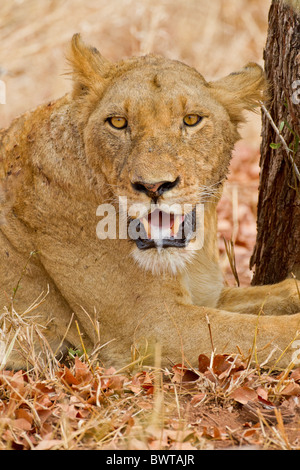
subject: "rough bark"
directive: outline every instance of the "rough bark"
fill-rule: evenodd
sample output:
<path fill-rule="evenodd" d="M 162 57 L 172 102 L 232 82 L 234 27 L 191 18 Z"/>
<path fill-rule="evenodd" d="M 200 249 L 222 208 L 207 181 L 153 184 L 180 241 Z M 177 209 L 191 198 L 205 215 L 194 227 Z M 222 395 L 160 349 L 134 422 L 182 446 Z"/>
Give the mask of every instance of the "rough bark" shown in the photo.
<path fill-rule="evenodd" d="M 270 147 L 270 144 L 281 142 L 272 127 L 269 119 L 263 111 L 262 120 L 261 168 L 259 194 L 257 222 L 257 236 L 256 245 L 250 261 L 250 268 L 255 268 L 252 284 L 256 285 L 276 283 L 290 276 L 292 272 L 299 278 L 300 272 L 300 200 L 299 182 L 295 174 L 295 167 L 291 162 L 282 144 L 276 149 Z M 266 74 L 270 84 L 271 98 L 267 107 L 278 128 L 283 120 L 287 122 L 295 134 L 300 135 L 300 14 L 290 5 L 280 0 L 273 0 L 269 12 L 269 24 L 267 40 L 264 52 L 265 68 Z M 287 144 L 295 145 L 297 140 L 285 124 L 281 133 Z M 298 150 L 291 154 L 298 169 L 300 170 L 300 154 Z"/>

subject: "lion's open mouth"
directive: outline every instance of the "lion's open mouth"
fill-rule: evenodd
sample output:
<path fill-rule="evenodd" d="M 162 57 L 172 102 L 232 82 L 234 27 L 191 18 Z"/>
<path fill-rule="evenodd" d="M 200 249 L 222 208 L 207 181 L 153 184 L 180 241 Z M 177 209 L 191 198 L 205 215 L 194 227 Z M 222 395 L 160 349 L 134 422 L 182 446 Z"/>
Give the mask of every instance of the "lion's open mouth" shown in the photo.
<path fill-rule="evenodd" d="M 135 220 L 135 227 L 138 232 L 138 236 L 135 240 L 137 247 L 141 250 L 145 250 L 151 248 L 160 248 L 175 247 L 177 248 L 186 247 L 189 242 L 192 238 L 195 232 L 196 222 L 196 213 L 195 209 L 184 215 L 165 212 L 159 209 L 154 209 L 154 210 L 141 218 Z"/>

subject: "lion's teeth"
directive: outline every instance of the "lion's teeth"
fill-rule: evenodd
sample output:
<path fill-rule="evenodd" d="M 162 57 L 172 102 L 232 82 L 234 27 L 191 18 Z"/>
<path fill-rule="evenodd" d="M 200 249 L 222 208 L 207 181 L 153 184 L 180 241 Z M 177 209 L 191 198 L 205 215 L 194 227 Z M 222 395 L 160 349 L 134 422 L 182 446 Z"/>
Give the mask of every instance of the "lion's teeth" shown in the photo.
<path fill-rule="evenodd" d="M 177 234 L 178 236 L 179 228 L 184 218 L 183 216 L 179 215 L 175 215 L 174 218 L 174 223 L 172 229 L 172 235 L 175 237 Z M 183 234 L 179 234 L 180 236 Z"/>
<path fill-rule="evenodd" d="M 173 236 L 175 237 L 177 234 L 179 229 L 180 223 L 179 218 L 176 214 L 174 218 L 174 223 L 172 228 Z"/>
<path fill-rule="evenodd" d="M 144 226 L 146 233 L 148 238 L 151 238 L 151 227 L 150 227 L 147 219 L 143 217 L 142 219 L 141 217 L 141 221 Z"/>
<path fill-rule="evenodd" d="M 149 239 L 159 240 L 160 239 L 166 239 L 172 237 L 176 237 L 180 238 L 182 234 L 178 232 L 180 227 L 185 217 L 181 215 L 175 215 L 177 214 L 172 215 L 172 226 L 170 219 L 170 214 L 165 215 L 163 219 L 154 218 L 153 214 L 151 214 L 151 218 L 149 221 L 148 217 L 143 217 L 139 220 L 142 223 L 148 238 Z M 169 222 L 167 223 L 166 217 L 168 216 Z"/>

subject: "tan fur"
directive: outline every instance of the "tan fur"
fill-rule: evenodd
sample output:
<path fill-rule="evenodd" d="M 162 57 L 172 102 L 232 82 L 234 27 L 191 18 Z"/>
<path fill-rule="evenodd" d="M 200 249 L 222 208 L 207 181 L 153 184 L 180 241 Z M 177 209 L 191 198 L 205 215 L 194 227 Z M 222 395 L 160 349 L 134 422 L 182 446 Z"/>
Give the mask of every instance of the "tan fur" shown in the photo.
<path fill-rule="evenodd" d="M 87 47 L 76 34 L 73 39 L 69 60 L 72 66 L 74 83 L 73 93 L 24 115 L 15 120 L 9 129 L 2 131 L 0 153 L 1 200 L 0 251 L 0 307 L 10 304 L 13 291 L 32 251 L 38 252 L 30 261 L 14 299 L 14 308 L 21 313 L 49 286 L 50 291 L 44 303 L 38 307 L 39 322 L 47 326 L 46 336 L 55 351 L 63 337 L 73 311 L 78 322 L 85 346 L 89 350 L 96 344 L 97 336 L 91 317 L 100 323 L 101 344 L 109 343 L 101 349 L 100 358 L 109 365 L 123 366 L 131 362 L 131 352 L 144 353 L 143 347 L 148 345 L 150 353 L 155 342 L 161 343 L 164 364 L 186 360 L 196 366 L 199 353 L 211 353 L 211 342 L 207 321 L 209 317 L 215 351 L 233 353 L 241 349 L 246 356 L 252 347 L 255 332 L 260 361 L 265 360 L 276 344 L 279 350 L 271 357 L 277 359 L 300 329 L 300 304 L 294 280 L 288 280 L 279 285 L 248 288 L 224 288 L 218 261 L 216 234 L 216 207 L 228 169 L 232 148 L 239 137 L 237 127 L 242 120 L 244 109 L 254 109 L 264 92 L 265 80 L 261 68 L 254 64 L 215 82 L 208 82 L 195 70 L 179 62 L 152 55 L 134 58 L 113 64 L 103 58 L 95 49 Z M 150 207 L 149 197 L 132 189 L 131 181 L 144 181 L 152 185 L 159 181 L 172 181 L 180 175 L 180 184 L 159 198 L 167 204 L 204 202 L 204 247 L 195 251 L 182 248 L 151 249 L 141 252 L 131 240 L 99 240 L 96 235 L 98 205 L 109 202 L 116 204 L 118 196 L 126 196 L 130 203 L 140 202 Z M 126 116 L 130 127 L 126 131 L 114 130 L 105 120 L 111 114 Z M 188 129 L 182 125 L 183 117 L 190 113 L 200 113 L 205 116 L 200 125 Z M 73 321 L 64 343 L 80 346 L 78 333 Z M 26 361 L 15 351 L 8 364 L 13 367 L 23 367 Z M 291 359 L 291 349 L 280 362 L 285 366 Z M 257 331 L 257 315 L 263 303 L 265 312 L 260 317 Z"/>

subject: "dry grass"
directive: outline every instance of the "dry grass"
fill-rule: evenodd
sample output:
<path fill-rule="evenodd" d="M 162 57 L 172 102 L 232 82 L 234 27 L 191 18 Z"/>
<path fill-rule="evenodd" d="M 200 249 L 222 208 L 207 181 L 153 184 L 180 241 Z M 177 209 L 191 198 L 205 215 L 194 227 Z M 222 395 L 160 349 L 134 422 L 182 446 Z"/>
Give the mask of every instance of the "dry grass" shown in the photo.
<path fill-rule="evenodd" d="M 12 305 L 1 313 L 0 352 L 3 362 L 0 366 L 0 449 L 169 449 L 204 449 L 246 445 L 268 449 L 299 449 L 299 419 L 300 373 L 287 371 L 274 373 L 259 366 L 251 369 L 246 358 L 236 356 L 232 363 L 223 355 L 214 360 L 202 358 L 200 369 L 182 371 L 178 368 L 161 369 L 158 350 L 156 368 L 141 367 L 136 371 L 116 371 L 111 368 L 105 369 L 89 358 L 70 358 L 68 366 L 59 364 L 43 339 L 43 329 L 38 327 L 38 318 L 33 322 L 35 307 L 42 298 L 24 312 L 16 312 Z M 239 68 L 250 60 L 262 64 L 262 51 L 265 43 L 269 0 L 216 0 L 212 2 L 201 0 L 113 0 L 109 2 L 102 0 L 2 0 L 0 10 L 0 73 L 7 86 L 7 105 L 1 105 L 0 127 L 6 127 L 15 116 L 45 101 L 56 98 L 70 90 L 71 83 L 63 76 L 66 70 L 65 55 L 71 36 L 77 31 L 111 60 L 115 60 L 135 54 L 153 52 L 184 61 L 197 68 L 208 79 L 217 78 Z M 220 231 L 235 243 L 237 269 L 242 286 L 250 277 L 246 268 L 240 272 L 241 264 L 250 254 L 255 238 L 255 210 L 258 175 L 257 169 L 260 117 L 249 117 L 249 124 L 242 133 L 244 139 L 235 152 L 229 181 L 219 211 L 221 216 Z M 6 371 L 3 367 L 6 357 L 19 340 L 31 367 L 28 373 Z M 44 349 L 46 360 L 35 354 L 32 342 L 33 335 L 38 336 Z M 224 270 L 229 267 L 224 254 Z"/>

